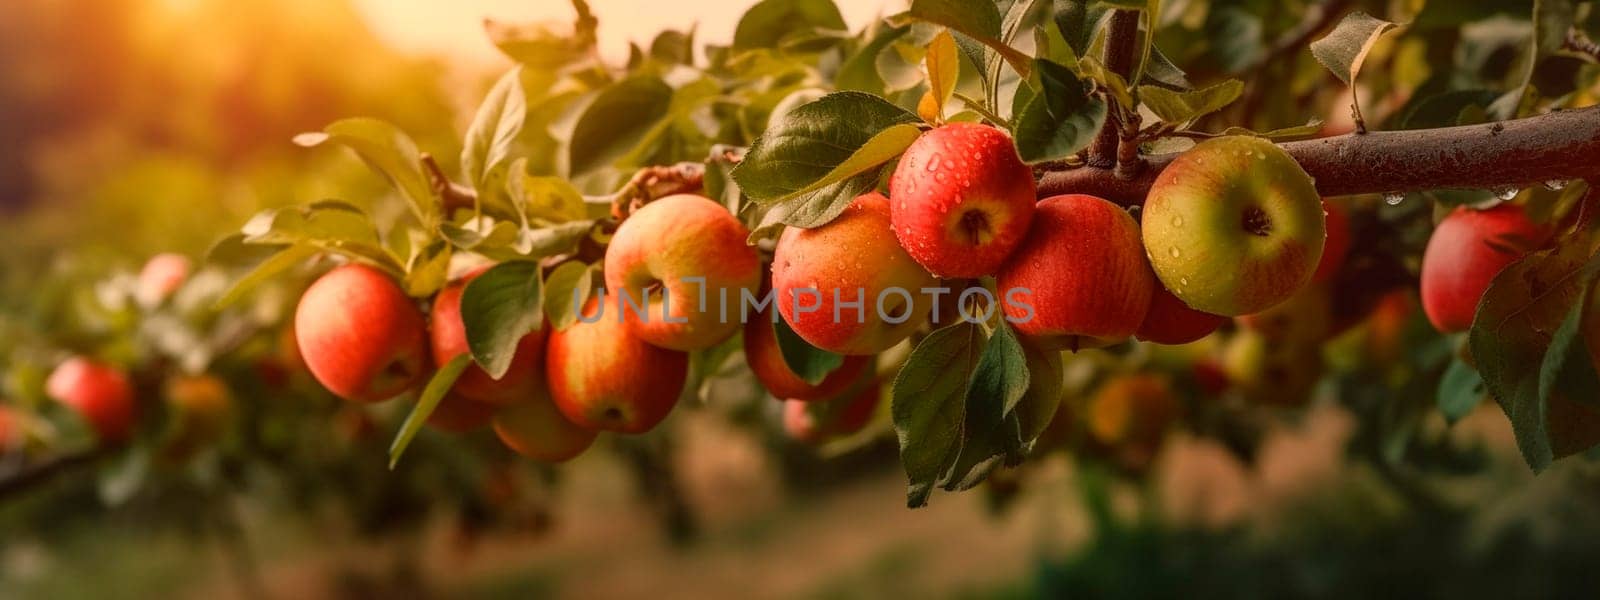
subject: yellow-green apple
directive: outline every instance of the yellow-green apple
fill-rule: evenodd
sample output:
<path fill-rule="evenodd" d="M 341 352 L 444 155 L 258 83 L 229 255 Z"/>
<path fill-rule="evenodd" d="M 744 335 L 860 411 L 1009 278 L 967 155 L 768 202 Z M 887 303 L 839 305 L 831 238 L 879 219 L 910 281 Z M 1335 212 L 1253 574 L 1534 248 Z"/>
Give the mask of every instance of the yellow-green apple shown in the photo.
<path fill-rule="evenodd" d="M 1144 255 L 1137 224 L 1127 212 L 1107 200 L 1087 195 L 1060 195 L 1040 201 L 1030 232 L 995 278 L 1005 313 L 1016 330 L 1047 349 L 1072 349 L 1100 347 L 1133 336 L 1146 316 L 1156 285 Z"/>
<path fill-rule="evenodd" d="M 1336 204 L 1323 200 L 1327 235 L 1322 256 L 1311 280 L 1315 283 L 1328 281 L 1336 275 L 1344 263 L 1351 243 L 1350 219 L 1346 209 Z"/>
<path fill-rule="evenodd" d="M 1159 344 L 1172 345 L 1188 344 L 1201 339 L 1218 329 L 1228 318 L 1192 309 L 1163 286 L 1158 284 L 1154 286 L 1150 307 L 1135 335 L 1140 340 Z"/>
<path fill-rule="evenodd" d="M 801 442 L 812 444 L 820 443 L 830 438 L 847 436 L 860 431 L 869 423 L 880 401 L 881 393 L 880 383 L 876 379 L 843 397 L 820 401 L 784 400 L 783 423 L 785 431 L 791 438 Z"/>
<path fill-rule="evenodd" d="M 499 411 L 494 418 L 494 430 L 502 443 L 521 455 L 543 462 L 562 462 L 578 456 L 592 444 L 596 437 L 596 432 L 578 426 L 569 420 L 560 412 L 547 394 L 540 392 L 531 397 Z"/>
<path fill-rule="evenodd" d="M 70 358 L 57 366 L 46 381 L 46 394 L 76 412 L 93 430 L 102 443 L 115 444 L 127 441 L 132 433 L 136 410 L 133 386 L 126 374 L 119 368 L 79 356 Z"/>
<path fill-rule="evenodd" d="M 906 149 L 890 179 L 891 214 L 894 234 L 910 256 L 935 276 L 946 278 L 974 278 L 994 274 L 1027 233 L 1035 209 L 1036 191 L 1032 171 L 1020 159 L 1009 136 L 992 126 L 968 123 L 951 123 L 926 132 Z"/>
<path fill-rule="evenodd" d="M 184 255 L 172 253 L 162 253 L 150 258 L 141 269 L 138 277 L 134 295 L 139 304 L 149 307 L 159 304 L 180 288 L 188 277 L 191 270 L 191 261 Z"/>
<path fill-rule="evenodd" d="M 477 364 L 470 364 L 457 380 L 452 388 L 452 392 L 466 399 L 493 405 L 503 405 L 520 401 L 537 393 L 541 384 L 544 361 L 545 327 L 541 326 L 525 335 L 519 340 L 507 371 L 499 380 L 495 380 Z M 433 364 L 444 365 L 457 356 L 470 352 L 461 311 L 461 298 L 466 285 L 487 268 L 471 272 L 461 280 L 447 285 L 437 295 L 431 308 L 430 333 Z"/>
<path fill-rule="evenodd" d="M 664 420 L 676 403 L 687 378 L 688 354 L 650 344 L 630 333 L 626 320 L 612 311 L 601 311 L 599 294 L 588 301 L 578 321 L 564 330 L 555 330 L 549 334 L 546 352 L 546 379 L 554 404 L 570 421 L 584 429 L 636 434 L 648 431 Z"/>
<path fill-rule="evenodd" d="M 233 417 L 233 396 L 226 383 L 215 375 L 201 374 L 197 375 L 176 375 L 169 377 L 162 387 L 166 405 L 167 422 L 162 453 L 169 458 L 178 459 L 187 458 L 208 445 L 215 443 L 225 435 Z"/>
<path fill-rule="evenodd" d="M 1458 207 L 1446 216 L 1434 230 L 1424 251 L 1420 277 L 1421 300 L 1424 311 L 1435 328 L 1444 333 L 1460 332 L 1470 328 L 1479 303 L 1494 277 L 1502 270 L 1542 244 L 1548 236 L 1546 228 L 1530 220 L 1521 205 L 1501 204 L 1487 210 Z"/>
<path fill-rule="evenodd" d="M 427 424 L 439 430 L 454 433 L 464 433 L 476 430 L 489 424 L 501 406 L 462 396 L 457 390 L 451 389 L 441 400 L 427 419 Z M 530 394 L 539 392 L 533 390 Z"/>
<path fill-rule="evenodd" d="M 681 194 L 664 197 L 633 212 L 618 228 L 605 253 L 604 268 L 607 289 L 615 296 L 617 312 L 628 314 L 627 327 L 638 338 L 664 348 L 687 351 L 708 348 L 730 337 L 739 328 L 738 314 L 743 295 L 754 294 L 760 282 L 760 260 L 754 248 L 747 244 L 748 231 L 734 215 L 717 203 L 697 195 Z M 649 304 L 643 316 L 631 311 Z"/>
<path fill-rule="evenodd" d="M 773 301 L 784 319 L 798 335 L 817 348 L 846 355 L 874 355 L 901 342 L 926 321 L 934 303 L 922 297 L 922 290 L 936 287 L 939 281 L 918 264 L 895 241 L 891 232 L 889 200 L 876 192 L 859 196 L 834 220 L 816 229 L 787 228 L 776 244 L 772 268 Z"/>
<path fill-rule="evenodd" d="M 746 359 L 752 371 L 765 388 L 776 398 L 800 401 L 823 399 L 837 394 L 857 380 L 871 362 L 871 358 L 867 356 L 847 356 L 841 365 L 815 384 L 809 383 L 789 367 L 781 353 L 774 327 L 775 313 L 770 306 L 760 309 L 745 325 L 743 344 Z"/>
<path fill-rule="evenodd" d="M 294 328 L 299 352 L 315 379 L 334 394 L 352 402 L 376 402 L 391 398 L 420 384 L 429 373 L 425 316 L 391 277 L 378 269 L 362 264 L 348 264 L 334 269 L 315 281 L 302 295 L 294 317 Z"/>
<path fill-rule="evenodd" d="M 1159 280 L 1189 307 L 1212 314 L 1234 316 L 1259 312 L 1287 299 L 1312 279 L 1323 252 L 1326 236 L 1324 208 L 1310 177 L 1287 153 L 1267 140 L 1243 135 L 1211 139 L 1182 154 L 1158 175 L 1143 208 L 1143 240 Z"/>

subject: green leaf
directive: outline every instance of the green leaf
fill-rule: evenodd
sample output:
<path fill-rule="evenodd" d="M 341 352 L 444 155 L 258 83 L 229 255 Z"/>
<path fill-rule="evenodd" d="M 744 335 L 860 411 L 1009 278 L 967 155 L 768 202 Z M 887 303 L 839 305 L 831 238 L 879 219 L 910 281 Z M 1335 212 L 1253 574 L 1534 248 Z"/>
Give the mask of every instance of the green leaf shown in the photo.
<path fill-rule="evenodd" d="M 439 220 L 440 202 L 435 196 L 421 167 L 420 154 L 414 142 L 396 127 L 381 120 L 366 118 L 353 118 L 338 121 L 326 127 L 323 132 L 300 134 L 294 138 L 295 143 L 309 147 L 332 141 L 350 148 L 371 167 L 387 177 L 409 202 L 413 213 L 421 223 L 430 227 Z"/>
<path fill-rule="evenodd" d="M 834 83 L 838 91 L 858 91 L 881 96 L 885 89 L 884 79 L 880 76 L 877 67 L 877 57 L 896 41 L 910 31 L 910 27 L 884 27 L 858 50 L 847 58 L 836 73 Z"/>
<path fill-rule="evenodd" d="M 1193 84 L 1187 79 L 1187 75 L 1168 57 L 1157 47 L 1152 46 L 1150 60 L 1140 82 L 1141 86 L 1146 85 L 1153 85 L 1176 91 L 1187 91 L 1193 89 Z"/>
<path fill-rule="evenodd" d="M 551 70 L 579 59 L 585 55 L 585 47 L 572 32 L 555 30 L 545 23 L 509 23 L 485 18 L 484 23 L 485 33 L 491 42 L 507 56 L 517 62 L 535 69 Z"/>
<path fill-rule="evenodd" d="M 1221 83 L 1199 90 L 1183 92 L 1170 90 L 1160 87 L 1148 85 L 1139 87 L 1140 99 L 1153 112 L 1165 122 L 1175 124 L 1187 124 L 1201 117 L 1222 109 L 1241 97 L 1244 87 L 1240 80 L 1230 79 Z"/>
<path fill-rule="evenodd" d="M 758 48 L 777 48 L 789 35 L 817 29 L 845 30 L 847 26 L 832 0 L 764 0 L 747 10 L 741 18 L 734 33 L 733 46 L 734 50 L 748 50 Z"/>
<path fill-rule="evenodd" d="M 953 467 L 940 481 L 947 491 L 966 490 L 980 483 L 1003 461 L 1013 464 L 1021 462 L 1024 443 L 1020 424 L 1014 410 L 1029 388 L 1029 370 L 1023 348 L 1009 326 L 1002 319 L 984 347 L 969 381 L 965 395 L 965 415 L 958 454 Z"/>
<path fill-rule="evenodd" d="M 654 137 L 648 133 L 668 115 L 674 92 L 673 88 L 657 76 L 640 74 L 614 83 L 594 95 L 575 122 L 568 145 L 568 172 L 575 175 L 613 164 L 626 156 L 640 154 L 638 147 Z"/>
<path fill-rule="evenodd" d="M 752 243 L 761 239 L 780 225 L 786 225 L 804 228 L 813 228 L 822 226 L 833 220 L 847 208 L 853 199 L 874 189 L 880 178 L 877 172 L 867 172 L 819 189 L 786 202 L 769 207 L 759 225 L 753 229 L 748 239 Z"/>
<path fill-rule="evenodd" d="M 790 200 L 840 182 L 893 158 L 914 140 L 919 119 L 914 115 L 878 97 L 858 92 L 836 92 L 790 111 L 769 128 L 755 143 L 732 175 L 745 194 L 757 202 L 770 203 Z"/>
<path fill-rule="evenodd" d="M 892 399 L 892 415 L 901 451 L 901 460 L 908 477 L 908 507 L 924 506 L 934 486 L 943 478 L 957 457 L 961 442 L 961 431 L 965 416 L 968 381 L 978 362 L 983 341 L 981 327 L 963 321 L 932 332 L 917 345 L 895 378 Z"/>
<path fill-rule="evenodd" d="M 907 12 L 891 18 L 891 22 L 899 23 L 909 19 L 938 24 L 960 32 L 995 51 L 1022 76 L 1027 76 L 1031 67 L 1031 58 L 1002 41 L 1002 17 L 995 3 L 986 1 L 978 2 L 959 0 L 913 0 Z"/>
<path fill-rule="evenodd" d="M 1306 125 L 1288 127 L 1261 132 L 1257 132 L 1246 128 L 1238 127 L 1228 127 L 1221 135 L 1227 136 L 1240 135 L 1246 135 L 1265 138 L 1270 140 L 1277 141 L 1304 138 L 1317 135 L 1325 123 L 1320 119 L 1312 118 Z"/>
<path fill-rule="evenodd" d="M 650 45 L 650 55 L 653 59 L 668 64 L 692 65 L 694 57 L 694 29 L 687 32 L 668 30 L 663 31 L 656 36 Z"/>
<path fill-rule="evenodd" d="M 939 108 L 935 118 L 942 118 L 943 107 L 951 98 L 957 83 L 960 61 L 955 41 L 947 29 L 939 33 L 930 44 L 924 60 L 927 73 L 929 90 Z M 915 140 L 915 134 L 910 138 Z"/>
<path fill-rule="evenodd" d="M 1311 43 L 1310 48 L 1315 59 L 1346 84 L 1352 86 L 1370 49 L 1383 34 L 1396 27 L 1395 23 L 1373 17 L 1362 11 L 1355 11 L 1346 15 L 1328 35 Z M 1361 120 L 1359 102 L 1353 94 L 1352 98 L 1358 122 Z"/>
<path fill-rule="evenodd" d="M 594 269 L 585 263 L 575 260 L 563 263 L 552 271 L 547 278 L 545 284 L 547 298 L 544 302 L 545 315 L 555 330 L 564 330 L 576 321 L 579 310 L 586 302 L 592 290 Z"/>
<path fill-rule="evenodd" d="M 1582 335 L 1581 323 L 1589 307 L 1593 286 L 1585 286 L 1580 292 L 1579 298 L 1554 334 L 1540 369 L 1539 382 L 1539 394 L 1542 401 L 1549 402 L 1552 398 L 1561 397 L 1582 402 L 1594 408 L 1600 408 L 1600 380 Z"/>
<path fill-rule="evenodd" d="M 458 354 L 436 371 L 421 393 L 416 404 L 403 423 L 401 428 L 389 449 L 389 469 L 394 469 L 404 452 L 442 400 L 471 362 L 466 354 Z"/>
<path fill-rule="evenodd" d="M 1600 441 L 1600 433 L 1591 426 L 1600 419 L 1568 419 L 1558 424 L 1551 416 L 1558 414 L 1572 416 L 1593 410 L 1570 399 L 1544 395 L 1550 388 L 1541 386 L 1541 371 L 1553 340 L 1552 333 L 1560 328 L 1600 269 L 1600 259 L 1592 258 L 1600 245 L 1594 224 L 1576 233 L 1561 237 L 1554 249 L 1534 253 L 1508 266 L 1495 277 L 1481 300 L 1469 336 L 1470 349 L 1487 388 L 1509 417 L 1523 457 L 1536 472 L 1543 469 L 1556 459 L 1585 450 Z"/>
<path fill-rule="evenodd" d="M 1014 120 L 1015 141 L 1019 154 L 1024 161 L 1034 163 L 1065 158 L 1087 147 L 1093 140 L 1107 118 L 1108 106 L 1101 97 L 1089 94 L 1084 84 L 1066 67 L 1042 59 L 1037 61 L 1035 69 L 1041 84 L 1041 90 L 1030 99 Z"/>
<path fill-rule="evenodd" d="M 1105 89 L 1118 104 L 1130 108 L 1134 106 L 1134 101 L 1125 79 L 1119 74 L 1110 70 L 1097 58 L 1093 56 L 1087 56 L 1080 59 L 1079 64 L 1079 70 L 1084 78 L 1097 83 L 1100 87 Z"/>
<path fill-rule="evenodd" d="M 403 280 L 405 291 L 412 297 L 423 298 L 433 295 L 447 283 L 450 258 L 452 254 L 452 247 L 446 240 L 442 239 L 423 247 L 411 258 Z"/>
<path fill-rule="evenodd" d="M 817 348 L 808 343 L 795 332 L 784 319 L 778 318 L 773 324 L 776 340 L 785 363 L 789 369 L 807 383 L 813 385 L 821 383 L 826 376 L 843 364 L 844 356 Z"/>
<path fill-rule="evenodd" d="M 512 171 L 507 181 L 507 192 L 520 207 L 523 214 L 530 218 L 553 223 L 560 223 L 581 220 L 589 216 L 589 211 L 579 190 L 566 180 L 558 177 L 528 175 L 524 170 L 517 168 L 522 162 L 513 163 Z"/>
<path fill-rule="evenodd" d="M 500 202 L 502 194 L 502 183 L 527 119 L 528 105 L 523 82 L 523 68 L 517 67 L 508 72 L 497 81 L 479 107 L 465 135 L 461 159 L 461 168 L 470 180 L 481 202 L 493 206 Z"/>
<path fill-rule="evenodd" d="M 1437 391 L 1436 404 L 1449 423 L 1454 423 L 1470 414 L 1479 404 L 1485 396 L 1485 389 L 1482 377 L 1466 362 L 1456 358 L 1451 363 L 1444 374 Z"/>
<path fill-rule="evenodd" d="M 235 282 L 213 305 L 217 311 L 230 306 L 246 296 L 261 284 L 299 265 L 319 252 L 318 248 L 309 244 L 295 244 L 285 248 L 263 261 L 247 274 Z"/>
<path fill-rule="evenodd" d="M 494 266 L 469 282 L 462 293 L 460 308 L 468 345 L 474 360 L 494 379 L 499 379 L 508 370 L 519 340 L 529 333 L 539 328 L 543 317 L 543 298 L 539 265 L 531 261 L 509 261 Z"/>
<path fill-rule="evenodd" d="M 593 220 L 568 222 L 536 229 L 524 229 L 512 249 L 522 258 L 539 258 L 573 252 L 582 240 L 589 236 L 597 223 Z"/>
<path fill-rule="evenodd" d="M 1517 80 L 1519 84 L 1501 96 L 1489 106 L 1489 114 L 1499 119 L 1513 118 L 1521 115 L 1525 106 L 1534 104 L 1526 97 L 1537 92 L 1531 86 L 1540 62 L 1553 55 L 1563 48 L 1566 35 L 1576 19 L 1576 9 L 1572 0 L 1534 0 L 1532 18 L 1534 30 L 1529 50 L 1522 55 L 1519 63 L 1520 75 Z"/>

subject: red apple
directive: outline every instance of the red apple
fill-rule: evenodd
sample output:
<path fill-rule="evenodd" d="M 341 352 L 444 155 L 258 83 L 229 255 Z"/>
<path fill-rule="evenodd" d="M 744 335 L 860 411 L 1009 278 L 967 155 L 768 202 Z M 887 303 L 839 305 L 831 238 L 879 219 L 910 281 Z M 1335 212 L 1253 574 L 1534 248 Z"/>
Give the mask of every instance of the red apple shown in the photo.
<path fill-rule="evenodd" d="M 834 221 L 814 229 L 787 228 L 777 242 L 772 268 L 773 302 L 794 331 L 813 346 L 840 354 L 855 355 L 875 354 L 898 344 L 923 324 L 932 310 L 933 300 L 924 296 L 921 289 L 937 286 L 939 281 L 922 268 L 895 241 L 891 233 L 889 200 L 876 192 L 860 196 Z M 946 297 L 941 299 L 948 304 L 956 299 Z"/>
<path fill-rule="evenodd" d="M 1156 284 L 1145 259 L 1137 225 L 1126 211 L 1106 200 L 1089 195 L 1062 195 L 1040 201 L 1031 231 L 996 278 L 1004 310 L 1016 330 L 1047 349 L 1073 349 L 1105 346 L 1135 334 L 1149 309 Z"/>
<path fill-rule="evenodd" d="M 783 424 L 786 433 L 795 440 L 811 444 L 821 443 L 831 438 L 848 436 L 861 431 L 870 421 L 880 401 L 881 395 L 880 384 L 876 380 L 845 397 L 816 402 L 789 399 L 784 402 Z"/>
<path fill-rule="evenodd" d="M 1335 276 L 1344 263 L 1350 246 L 1350 220 L 1347 211 L 1337 204 L 1323 200 L 1327 235 L 1322 256 L 1312 278 L 1313 283 L 1325 282 Z"/>
<path fill-rule="evenodd" d="M 1433 232 L 1424 252 L 1421 269 L 1421 298 L 1424 311 L 1435 328 L 1444 333 L 1460 332 L 1470 328 L 1478 305 L 1492 280 L 1499 272 L 1540 245 L 1548 236 L 1547 229 L 1529 219 L 1520 205 L 1501 204 L 1487 210 L 1476 210 L 1466 207 L 1458 207 L 1442 220 Z"/>
<path fill-rule="evenodd" d="M 118 368 L 83 357 L 73 357 L 57 366 L 46 381 L 46 391 L 49 396 L 70 408 L 85 420 L 103 443 L 115 444 L 127 441 L 131 436 L 136 410 L 133 387 L 127 376 Z"/>
<path fill-rule="evenodd" d="M 916 261 L 934 275 L 945 278 L 974 278 L 994 274 L 1027 233 L 1035 210 L 1036 192 L 1032 170 L 1021 161 L 1009 136 L 992 126 L 968 123 L 950 123 L 925 133 L 905 150 L 890 180 L 893 230 L 899 242 Z"/>
<path fill-rule="evenodd" d="M 23 448 L 26 442 L 26 436 L 21 418 L 17 412 L 8 406 L 0 405 L 0 457 L 19 451 Z"/>
<path fill-rule="evenodd" d="M 814 385 L 807 382 L 789 368 L 779 348 L 774 328 L 774 312 L 769 308 L 765 308 L 749 319 L 745 326 L 743 345 L 746 359 L 756 377 L 775 398 L 804 401 L 826 398 L 841 392 L 859 377 L 872 360 L 866 356 L 848 356 L 840 366 L 825 376 L 822 381 Z"/>
<path fill-rule="evenodd" d="M 546 356 L 546 374 L 551 396 L 558 409 L 573 423 L 585 429 L 637 434 L 651 430 L 665 418 L 676 404 L 687 377 L 688 357 L 685 353 L 654 346 L 630 333 L 626 320 L 612 310 L 600 311 L 598 294 L 588 301 L 578 322 L 563 330 L 551 331 Z"/>
<path fill-rule="evenodd" d="M 228 432 L 233 416 L 233 396 L 226 383 L 215 375 L 202 374 L 198 375 L 175 375 L 168 378 L 163 389 L 167 410 L 167 427 L 164 436 L 163 453 L 169 458 L 186 459 L 203 448 L 217 442 Z"/>
<path fill-rule="evenodd" d="M 1195 310 L 1185 304 L 1162 285 L 1155 285 L 1149 310 L 1136 333 L 1136 337 L 1143 341 L 1169 345 L 1187 344 L 1201 339 L 1216 331 L 1228 318 Z"/>
<path fill-rule="evenodd" d="M 181 287 L 189 275 L 192 267 L 190 259 L 182 255 L 173 253 L 163 253 L 152 257 L 145 263 L 138 277 L 134 298 L 143 306 L 155 306 L 169 297 Z"/>
<path fill-rule="evenodd" d="M 501 410 L 494 418 L 494 430 L 503 444 L 522 455 L 539 461 L 554 463 L 569 460 L 583 453 L 593 442 L 597 436 L 595 432 L 578 426 L 566 418 L 544 393 Z"/>
<path fill-rule="evenodd" d="M 348 401 L 375 402 L 393 397 L 419 385 L 428 375 L 427 333 L 423 313 L 390 276 L 375 268 L 361 264 L 350 264 L 333 269 L 313 283 L 302 296 L 294 317 L 297 346 L 304 361 L 315 378 L 330 391 Z"/>
<path fill-rule="evenodd" d="M 755 249 L 747 244 L 748 231 L 734 215 L 717 203 L 700 196 L 681 194 L 658 199 L 633 212 L 618 228 L 605 253 L 605 282 L 620 312 L 626 300 L 640 306 L 650 303 L 643 319 L 630 313 L 628 328 L 636 337 L 663 348 L 687 351 L 708 348 L 735 334 L 740 322 L 737 317 L 743 294 L 754 294 L 760 282 L 760 261 Z"/>
<path fill-rule="evenodd" d="M 453 388 L 440 401 L 427 420 L 428 425 L 443 431 L 453 433 L 464 433 L 476 430 L 489 424 L 499 408 L 497 405 L 472 399 L 461 395 Z"/>
<path fill-rule="evenodd" d="M 518 342 L 508 370 L 499 380 L 495 380 L 477 364 L 470 364 L 453 386 L 452 392 L 466 399 L 492 405 L 504 405 L 520 401 L 537 393 L 541 384 L 546 328 L 541 327 L 523 336 Z M 483 272 L 486 268 L 472 272 L 461 280 L 448 285 L 437 294 L 431 310 L 430 334 L 433 361 L 437 365 L 444 365 L 457 356 L 470 352 L 460 308 L 462 294 L 467 284 Z"/>

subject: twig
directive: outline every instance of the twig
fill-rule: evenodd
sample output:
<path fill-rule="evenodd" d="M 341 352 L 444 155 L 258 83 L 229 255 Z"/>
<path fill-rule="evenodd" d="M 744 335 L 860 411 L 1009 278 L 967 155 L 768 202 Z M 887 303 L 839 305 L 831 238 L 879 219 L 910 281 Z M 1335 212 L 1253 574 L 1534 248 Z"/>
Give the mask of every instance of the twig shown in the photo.
<path fill-rule="evenodd" d="M 1118 9 L 1110 17 L 1106 41 L 1104 62 L 1107 69 L 1125 78 L 1132 70 L 1137 42 L 1139 11 Z M 1123 124 L 1114 111 L 1109 116 L 1089 150 L 1088 165 L 1103 169 L 1112 169 L 1118 162 L 1118 146 L 1122 138 L 1119 129 Z M 1131 107 L 1117 107 L 1118 109 L 1131 111 Z M 1130 80 L 1129 85 L 1138 85 Z"/>
<path fill-rule="evenodd" d="M 0 501 L 43 484 L 66 472 L 90 465 L 110 454 L 112 447 L 106 446 L 98 446 L 92 449 L 59 455 L 26 465 L 14 471 L 0 475 Z"/>
<path fill-rule="evenodd" d="M 447 215 L 457 209 L 473 207 L 476 201 L 476 196 L 473 190 L 455 183 L 443 171 L 434 158 L 428 153 L 421 153 L 420 161 L 429 178 L 432 189 L 442 200 L 444 210 Z"/>
<path fill-rule="evenodd" d="M 681 162 L 673 165 L 644 167 L 634 174 L 611 199 L 611 212 L 614 219 L 620 223 L 634 211 L 652 201 L 669 195 L 695 192 L 702 189 L 706 166 L 700 162 Z"/>
<path fill-rule="evenodd" d="M 1593 179 L 1600 175 L 1600 163 L 1592 158 L 1600 155 L 1600 107 L 1590 107 L 1495 123 L 1434 129 L 1353 134 L 1279 144 L 1314 178 L 1318 191 L 1324 196 L 1416 191 L 1447 188 L 1477 188 L 1492 189 L 1578 179 Z M 1176 155 L 1148 156 L 1150 166 L 1131 179 L 1122 179 L 1102 169 L 1084 168 L 1046 173 L 1038 184 L 1039 197 L 1068 193 L 1094 194 L 1125 205 L 1141 204 L 1156 178 Z"/>

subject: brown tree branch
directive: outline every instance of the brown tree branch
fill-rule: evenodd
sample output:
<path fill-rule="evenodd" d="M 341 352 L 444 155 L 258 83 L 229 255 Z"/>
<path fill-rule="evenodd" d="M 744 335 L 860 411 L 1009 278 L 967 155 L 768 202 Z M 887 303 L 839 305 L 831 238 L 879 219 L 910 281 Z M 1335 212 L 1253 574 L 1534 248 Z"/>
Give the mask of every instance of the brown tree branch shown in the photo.
<path fill-rule="evenodd" d="M 1560 111 L 1512 121 L 1434 129 L 1353 134 L 1279 144 L 1314 178 L 1318 191 L 1325 197 L 1372 193 L 1403 192 L 1450 188 L 1496 188 L 1533 185 L 1548 181 L 1590 179 L 1600 175 L 1600 107 Z M 1082 168 L 1046 173 L 1038 184 L 1039 197 L 1068 193 L 1090 193 L 1124 205 L 1141 205 L 1154 180 L 1176 155 L 1149 156 L 1149 165 L 1132 179 L 1121 179 L 1104 169 Z"/>
<path fill-rule="evenodd" d="M 1104 64 L 1108 70 L 1125 78 L 1132 72 L 1137 46 L 1139 11 L 1119 9 L 1113 12 L 1109 20 L 1104 59 Z M 1091 166 L 1103 169 L 1111 169 L 1118 164 L 1118 148 L 1122 137 L 1119 130 L 1123 124 L 1114 110 L 1107 118 L 1095 140 L 1090 147 L 1087 162 Z M 1133 107 L 1118 107 L 1123 110 Z M 1138 83 L 1129 81 L 1130 86 Z"/>

